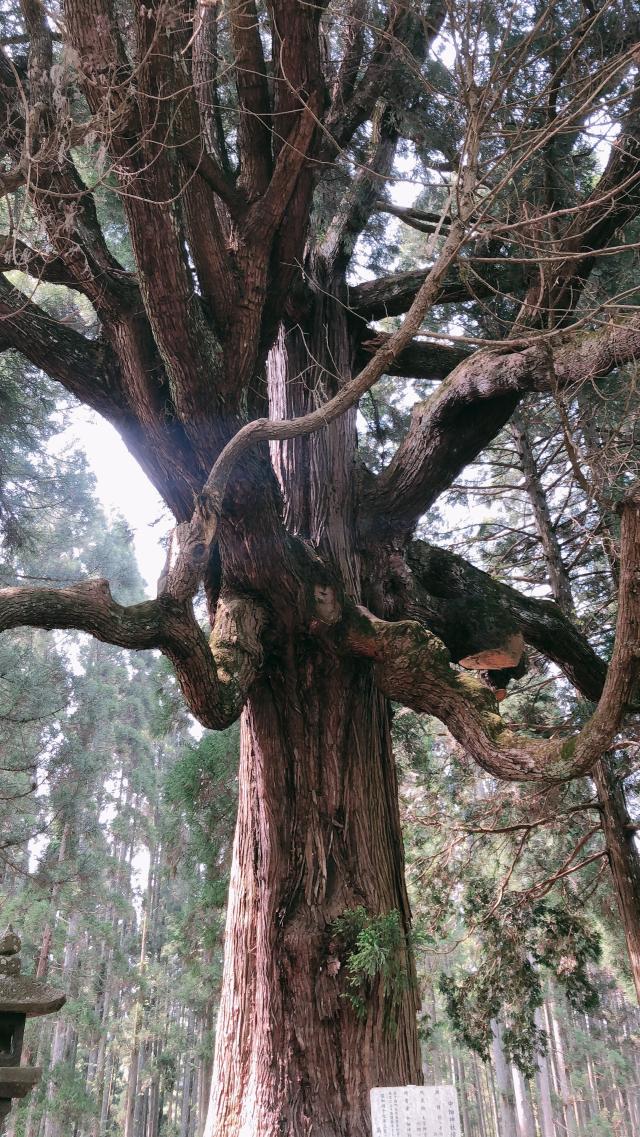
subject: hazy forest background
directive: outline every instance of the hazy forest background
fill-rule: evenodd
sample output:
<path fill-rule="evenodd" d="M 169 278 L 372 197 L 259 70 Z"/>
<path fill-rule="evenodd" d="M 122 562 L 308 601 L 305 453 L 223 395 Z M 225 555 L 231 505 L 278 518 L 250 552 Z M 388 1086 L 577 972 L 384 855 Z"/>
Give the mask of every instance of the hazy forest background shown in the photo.
<path fill-rule="evenodd" d="M 204 732 L 187 713 L 174 673 L 157 652 L 129 652 L 74 632 L 19 628 L 0 636 L 0 918 L 23 936 L 23 968 L 65 989 L 69 1000 L 60 1015 L 29 1026 L 26 1059 L 45 1068 L 41 1086 L 8 1118 L 8 1137 L 202 1137 L 207 1113 L 238 786 L 239 727 Z M 640 769 L 637 715 L 588 776 L 554 784 L 509 782 L 485 774 L 437 721 L 395 705 L 392 724 L 420 996 L 420 1033 L 425 1081 L 457 1085 L 464 1137 L 633 1137 L 640 1132 L 640 886 Z M 438 498 L 418 533 L 527 597 L 550 598 L 604 659 L 611 658 L 620 570 L 619 504 L 640 467 L 639 369 L 632 359 L 598 379 L 560 390 L 548 385 L 523 398 L 508 423 Z M 31 362 L 24 347 L 0 355 L 0 586 L 59 586 L 105 576 L 118 603 L 133 604 L 146 594 L 127 521 L 104 513 L 82 448 L 59 443 L 78 405 Z M 425 145 L 420 115 L 373 96 L 352 148 L 359 172 L 352 201 L 349 162 L 335 168 L 313 208 L 317 232 L 342 198 L 334 219 L 339 264 L 353 286 L 372 276 L 402 274 L 403 294 L 393 315 L 370 294 L 365 318 L 380 336 L 393 332 L 417 290 L 406 277 L 425 277 L 424 248 L 452 204 L 439 186 L 397 206 L 401 175 L 419 180 L 450 130 L 447 61 L 423 46 L 410 57 L 443 87 Z M 384 468 L 406 434 L 410 402 L 429 396 L 470 345 L 499 339 L 535 286 L 512 266 L 535 256 L 535 243 L 481 242 L 472 233 L 487 187 L 480 182 L 468 220 L 471 241 L 493 266 L 474 294 L 461 267 L 461 292 L 427 314 L 422 333 L 446 330 L 462 338 L 458 346 L 436 345 L 445 361 L 423 378 L 384 376 L 358 405 L 358 454 L 374 475 Z M 593 710 L 549 660 L 528 647 L 526 662 L 497 685 L 503 719 L 526 738 L 555 738 L 582 727 Z M 575 287 L 578 354 L 582 323 L 597 330 L 635 319 L 640 234 L 631 189 L 623 195 L 622 220 L 601 241 L 619 243 L 607 258 L 575 253 L 589 259 L 589 288 Z M 350 921 L 341 995 L 358 1015 L 379 982 L 392 1010 L 408 979 L 396 961 L 406 954 L 397 910 L 378 917 L 351 908 L 343 918 Z M 560 213 L 595 192 L 612 152 L 606 108 L 599 119 L 590 93 L 579 126 L 546 146 L 562 176 L 549 191 Z M 45 279 L 60 268 L 47 257 L 41 279 L 8 262 L 1 265 L 17 328 L 23 311 L 94 345 L 95 311 L 86 295 Z M 133 277 L 136 263 L 120 199 L 106 176 L 95 191 L 96 209 L 114 261 Z M 625 20 L 623 43 L 603 44 L 630 64 L 612 98 L 637 144 L 640 97 L 636 41 Z M 516 172 L 505 224 L 539 194 L 537 140 L 528 166 Z M 85 136 L 73 149 L 79 180 L 107 159 Z M 17 60 L 26 35 L 0 2 L 5 45 Z M 243 81 L 220 94 L 225 121 L 234 121 Z M 560 17 L 590 23 L 593 5 Z M 554 58 L 557 94 L 565 80 L 562 59 Z M 367 161 L 380 163 L 373 197 Z M 624 849 L 624 881 L 611 875 Z M 230 151 L 249 143 L 228 130 Z M 195 606 L 203 625 L 207 618 L 201 593 Z M 520 618 L 527 602 L 513 597 Z M 610 829 L 613 797 L 618 830 Z"/>

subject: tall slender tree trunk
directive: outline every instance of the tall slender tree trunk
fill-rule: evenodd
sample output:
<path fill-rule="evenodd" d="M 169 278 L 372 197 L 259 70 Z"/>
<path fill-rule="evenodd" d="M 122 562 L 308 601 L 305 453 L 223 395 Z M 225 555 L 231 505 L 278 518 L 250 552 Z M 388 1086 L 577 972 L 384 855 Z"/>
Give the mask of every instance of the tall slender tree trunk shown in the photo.
<path fill-rule="evenodd" d="M 555 1137 L 556 1132 L 554 1122 L 548 1056 L 544 1054 L 538 1056 L 537 1063 L 536 1080 L 539 1108 L 538 1118 L 541 1137 Z M 544 1027 L 542 1011 L 537 1007 L 535 1014 L 535 1025 L 539 1031 Z"/>
<path fill-rule="evenodd" d="M 518 1123 L 515 1105 L 515 1096 L 513 1082 L 510 1068 L 505 1056 L 502 1044 L 502 1030 L 499 1022 L 494 1020 L 491 1024 L 493 1037 L 492 1048 L 492 1057 L 496 1083 L 500 1124 L 500 1137 L 509 1137 L 518 1133 Z"/>
<path fill-rule="evenodd" d="M 519 1137 L 536 1137 L 536 1129 L 531 1100 L 529 1085 L 518 1068 L 512 1065 L 511 1071 L 514 1089 L 515 1104 L 518 1123 L 518 1131 Z"/>
<path fill-rule="evenodd" d="M 108 1125 L 111 1105 L 115 1059 L 112 1046 L 108 1051 L 105 1066 L 100 1106 L 99 1127 L 98 1133 L 101 1135 L 105 1133 Z"/>
<path fill-rule="evenodd" d="M 584 454 L 579 456 L 586 464 L 591 475 L 586 489 L 597 507 L 600 522 L 599 527 L 603 550 L 608 562 L 613 586 L 617 588 L 620 575 L 620 567 L 618 541 L 619 533 L 619 523 L 614 511 L 614 504 L 608 494 L 610 473 L 607 468 L 605 441 L 594 423 L 593 409 L 584 390 L 578 389 L 576 396 L 580 412 L 580 429 L 584 442 Z"/>
<path fill-rule="evenodd" d="M 483 1071 L 487 1089 L 487 1097 L 492 1119 L 493 1131 L 496 1137 L 501 1137 L 501 1124 L 498 1106 L 498 1099 L 499 1095 L 493 1063 L 484 1062 Z"/>
<path fill-rule="evenodd" d="M 141 1053 L 141 1033 L 143 1013 L 143 995 L 142 988 L 146 958 L 147 928 L 147 915 L 146 910 L 143 917 L 139 972 L 139 980 L 140 988 L 137 995 L 133 1012 L 133 1029 L 131 1050 L 129 1062 L 125 1108 L 124 1137 L 134 1137 L 135 1129 L 135 1116 Z"/>
<path fill-rule="evenodd" d="M 471 1137 L 471 1126 L 468 1099 L 468 1087 L 463 1058 L 458 1055 L 454 1055 L 453 1061 L 454 1065 L 454 1080 L 458 1093 L 462 1121 L 463 1137 Z"/>
<path fill-rule="evenodd" d="M 557 1075 L 559 1093 L 561 1100 L 564 1119 L 564 1127 L 568 1137 L 579 1137 L 573 1092 L 570 1082 L 565 1060 L 564 1044 L 560 1025 L 553 1002 L 549 1001 L 545 1006 L 545 1010 L 548 1017 L 548 1026 L 553 1042 L 553 1057 Z"/>
<path fill-rule="evenodd" d="M 591 1096 L 592 1113 L 600 1113 L 601 1105 L 598 1089 L 598 1081 L 593 1061 L 591 1054 L 587 1052 L 586 1061 L 588 1079 Z M 591 1036 L 591 1030 L 589 1016 L 585 1014 L 584 1018 L 588 1035 Z"/>
<path fill-rule="evenodd" d="M 207 1114 L 207 1107 L 212 1074 L 213 1056 L 203 1054 L 199 1061 L 198 1072 L 197 1111 L 197 1137 L 203 1137 Z M 212 1000 L 208 1000 L 203 1013 L 200 1025 L 200 1048 L 202 1052 L 204 1040 L 211 1036 L 213 1028 L 213 1009 Z"/>
<path fill-rule="evenodd" d="M 534 451 L 523 414 L 516 412 L 512 420 L 512 428 L 525 483 L 525 487 L 533 510 L 536 526 L 544 554 L 549 581 L 554 598 L 566 614 L 573 613 L 573 600 L 570 582 L 563 563 L 560 545 L 552 520 L 545 491 L 537 465 Z"/>
<path fill-rule="evenodd" d="M 497 1127 L 493 1123 L 493 1115 L 491 1125 L 488 1124 L 486 1106 L 487 1102 L 491 1108 L 488 1094 L 486 1100 L 483 1088 L 483 1084 L 486 1080 L 485 1068 L 481 1067 L 480 1062 L 475 1054 L 471 1058 L 474 1075 L 474 1086 L 477 1110 L 479 1137 L 490 1137 L 497 1133 Z"/>
<path fill-rule="evenodd" d="M 100 1033 L 97 1048 L 93 1085 L 97 1102 L 101 1102 L 103 1097 L 109 1029 L 109 1020 L 113 994 L 113 950 L 110 946 L 106 951 L 106 959 L 105 970 L 102 988 L 102 1006 L 100 1012 Z M 101 1130 L 101 1110 L 96 1112 L 91 1129 L 91 1137 L 99 1137 Z"/>
<path fill-rule="evenodd" d="M 192 1104 L 192 1092 L 193 1068 L 190 1054 L 185 1055 L 183 1066 L 182 1091 L 180 1117 L 180 1137 L 188 1137 Z"/>
<path fill-rule="evenodd" d="M 601 820 L 609 857 L 609 863 L 614 883 L 617 902 L 624 931 L 637 998 L 640 1003 L 640 862 L 636 842 L 636 832 L 631 823 L 621 782 L 614 759 L 611 754 L 605 754 L 594 767 L 592 776 L 596 786 L 601 807 Z"/>
<path fill-rule="evenodd" d="M 44 1123 L 44 1137 L 62 1137 L 61 1120 L 55 1108 L 55 1089 L 52 1074 L 65 1060 L 71 1026 L 61 1017 L 56 1022 L 54 1030 L 50 1061 L 46 1111 Z M 67 982 L 76 964 L 79 949 L 78 934 L 79 914 L 73 911 L 69 919 L 65 941 L 62 975 L 62 986 L 67 990 Z"/>

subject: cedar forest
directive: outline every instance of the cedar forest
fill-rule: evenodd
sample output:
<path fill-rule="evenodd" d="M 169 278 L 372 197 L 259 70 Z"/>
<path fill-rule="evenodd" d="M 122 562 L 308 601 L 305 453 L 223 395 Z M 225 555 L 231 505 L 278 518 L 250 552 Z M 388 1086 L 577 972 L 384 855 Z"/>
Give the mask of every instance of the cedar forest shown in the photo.
<path fill-rule="evenodd" d="M 68 1003 L 54 1018 L 29 1026 L 23 1060 L 44 1067 L 42 1083 L 7 1119 L 9 1137 L 371 1137 L 370 1087 L 443 1082 L 456 1084 L 464 1137 L 630 1137 L 640 1131 L 640 802 L 640 399 L 638 395 L 640 199 L 640 6 L 636 0 L 198 0 L 0 0 L 0 766 L 0 907 L 22 937 L 25 968 L 65 988 Z M 165 504 L 166 563 L 153 596 L 144 587 L 126 520 L 104 513 L 83 449 L 65 431 L 82 406 L 112 424 Z"/>

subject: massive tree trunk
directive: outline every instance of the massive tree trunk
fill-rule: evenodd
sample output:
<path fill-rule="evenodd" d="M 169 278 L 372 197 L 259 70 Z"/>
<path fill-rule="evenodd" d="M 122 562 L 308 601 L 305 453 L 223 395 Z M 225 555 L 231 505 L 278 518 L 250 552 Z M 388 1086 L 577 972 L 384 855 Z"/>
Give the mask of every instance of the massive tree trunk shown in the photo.
<path fill-rule="evenodd" d="M 291 665 L 254 692 L 243 718 L 240 775 L 240 795 L 225 944 L 225 966 L 207 1137 L 278 1137 L 285 1132 L 293 1137 L 365 1137 L 370 1131 L 368 1092 L 372 1085 L 417 1083 L 422 1077 L 416 1027 L 417 998 L 410 945 L 403 937 L 393 963 L 404 979 L 396 986 L 378 975 L 365 992 L 366 1011 L 361 1017 L 348 1000 L 348 946 L 333 932 L 332 923 L 349 909 L 362 906 L 373 916 L 396 911 L 404 938 L 410 930 L 398 812 L 397 785 L 389 738 L 387 707 L 360 666 L 345 667 L 322 650 L 300 643 L 292 646 Z"/>
<path fill-rule="evenodd" d="M 390 741 L 388 701 L 374 687 L 370 670 L 360 660 L 339 658 L 327 637 L 309 635 L 298 618 L 273 662 L 268 679 L 255 683 L 242 721 L 239 805 L 228 910 L 223 987 L 206 1137 L 280 1136 L 365 1137 L 370 1131 L 369 1088 L 382 1084 L 407 1084 L 422 1081 L 416 1021 L 418 1002 L 410 940 L 410 915 L 406 891 L 395 765 Z M 347 593 L 359 595 L 360 583 L 353 522 L 355 435 L 353 415 L 346 415 L 322 434 L 287 443 L 274 453 L 289 529 L 320 548 Z M 306 338 L 298 328 L 282 333 L 270 356 L 270 398 L 275 418 L 305 413 L 334 392 L 349 363 L 349 336 L 339 310 L 328 323 L 323 299 Z M 347 911 L 363 907 L 371 918 L 396 913 L 402 933 L 389 965 L 398 982 L 379 974 L 363 986 L 364 1003 L 360 1014 L 350 1003 L 349 943 L 336 934 L 332 924 Z"/>

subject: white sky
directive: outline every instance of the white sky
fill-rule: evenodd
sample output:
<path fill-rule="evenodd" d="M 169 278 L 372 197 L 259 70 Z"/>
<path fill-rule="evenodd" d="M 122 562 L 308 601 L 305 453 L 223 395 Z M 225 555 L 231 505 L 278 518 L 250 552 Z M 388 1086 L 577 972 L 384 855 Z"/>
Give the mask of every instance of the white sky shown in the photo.
<path fill-rule="evenodd" d="M 156 585 L 164 563 L 165 553 L 159 542 L 172 528 L 172 519 L 158 494 L 126 447 L 115 429 L 97 415 L 82 406 L 73 413 L 71 429 L 65 433 L 65 441 L 76 440 L 85 451 L 90 466 L 96 478 L 98 496 L 107 513 L 117 512 L 124 516 L 134 533 L 135 552 L 140 570 L 147 584 L 147 594 L 151 597 L 156 595 Z"/>

